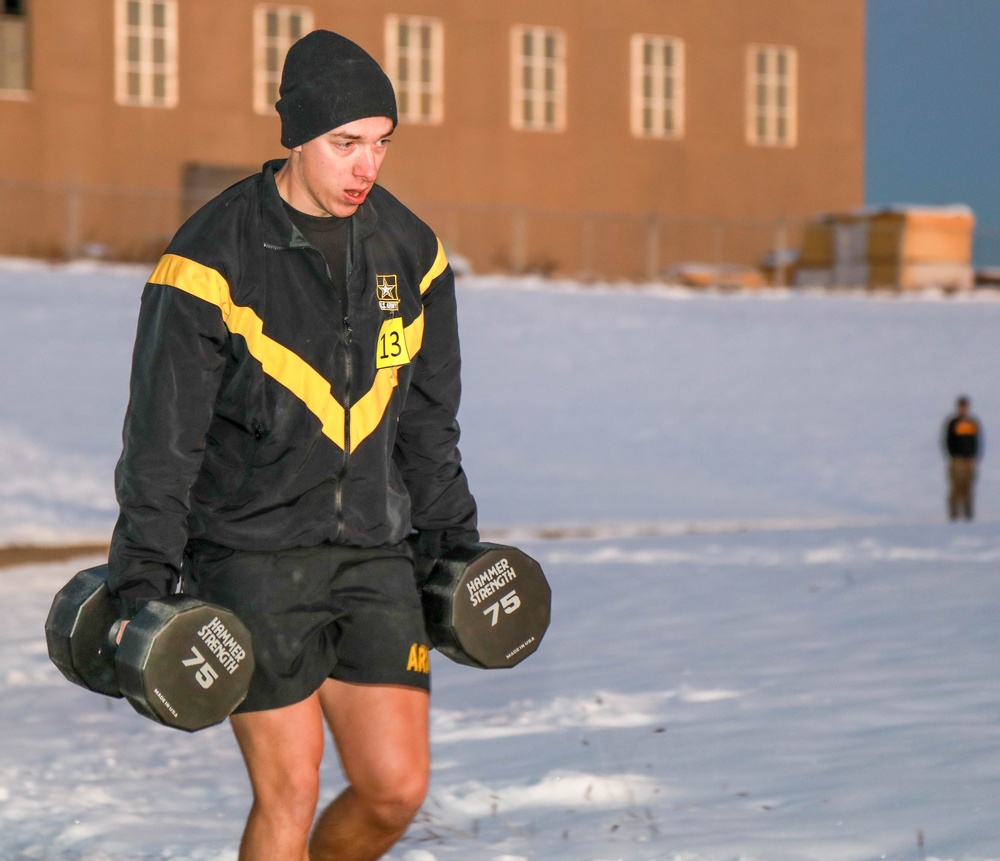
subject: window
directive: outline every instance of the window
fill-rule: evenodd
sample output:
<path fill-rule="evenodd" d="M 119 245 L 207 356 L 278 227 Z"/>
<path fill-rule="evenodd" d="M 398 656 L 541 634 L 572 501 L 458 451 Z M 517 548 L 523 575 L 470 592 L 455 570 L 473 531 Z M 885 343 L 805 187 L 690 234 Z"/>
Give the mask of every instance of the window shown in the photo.
<path fill-rule="evenodd" d="M 443 54 L 444 32 L 443 24 L 437 19 L 391 15 L 386 17 L 385 34 L 387 71 L 395 89 L 400 120 L 414 123 L 437 124 L 443 122 Z"/>
<path fill-rule="evenodd" d="M 177 104 L 177 11 L 176 0 L 116 0 L 116 101 L 121 105 L 171 107 Z"/>
<path fill-rule="evenodd" d="M 273 114 L 275 104 L 279 97 L 279 89 L 282 70 L 286 54 L 293 43 L 313 29 L 313 14 L 308 8 L 272 5 L 258 5 L 254 11 L 254 66 L 253 105 L 256 113 L 267 115 Z"/>
<path fill-rule="evenodd" d="M 517 27 L 512 30 L 511 122 L 515 129 L 530 130 L 559 131 L 566 127 L 566 96 L 565 39 L 562 31 L 543 27 Z"/>
<path fill-rule="evenodd" d="M 684 43 L 679 39 L 635 34 L 631 40 L 631 127 L 633 135 L 639 137 L 662 138 L 680 138 L 684 130 Z"/>
<path fill-rule="evenodd" d="M 750 144 L 791 147 L 797 143 L 797 53 L 794 48 L 777 46 L 751 45 L 748 51 L 747 68 L 747 140 Z"/>
<path fill-rule="evenodd" d="M 30 85 L 29 74 L 28 27 L 26 0 L 2 0 L 0 7 L 0 94 L 17 96 L 27 92 Z"/>

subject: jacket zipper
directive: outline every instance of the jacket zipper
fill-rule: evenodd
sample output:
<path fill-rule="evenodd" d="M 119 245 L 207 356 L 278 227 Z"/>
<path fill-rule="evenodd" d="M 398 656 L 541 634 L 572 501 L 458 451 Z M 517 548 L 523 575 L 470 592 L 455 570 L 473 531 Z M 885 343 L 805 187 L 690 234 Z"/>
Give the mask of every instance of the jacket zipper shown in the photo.
<path fill-rule="evenodd" d="M 348 238 L 345 271 L 344 292 L 344 311 L 342 321 L 345 350 L 345 363 L 344 410 L 344 442 L 342 466 L 338 476 L 335 497 L 335 512 L 337 520 L 337 538 L 341 538 L 344 522 L 343 512 L 344 504 L 344 488 L 346 481 L 351 449 L 351 396 L 353 377 L 353 366 L 351 348 L 353 333 L 350 320 L 350 292 L 349 283 L 353 270 L 353 222 L 348 225 Z M 328 264 L 327 273 L 333 283 Z"/>
<path fill-rule="evenodd" d="M 339 539 L 343 524 L 343 493 L 347 478 L 348 463 L 350 456 L 351 436 L 351 427 L 350 414 L 351 404 L 350 389 L 352 374 L 352 364 L 350 348 L 352 339 L 352 333 L 349 316 L 344 315 L 343 320 L 345 349 L 345 377 L 346 381 L 343 408 L 344 412 L 344 443 L 342 467 L 338 476 L 335 497 L 335 510 L 337 518 L 337 530 Z"/>

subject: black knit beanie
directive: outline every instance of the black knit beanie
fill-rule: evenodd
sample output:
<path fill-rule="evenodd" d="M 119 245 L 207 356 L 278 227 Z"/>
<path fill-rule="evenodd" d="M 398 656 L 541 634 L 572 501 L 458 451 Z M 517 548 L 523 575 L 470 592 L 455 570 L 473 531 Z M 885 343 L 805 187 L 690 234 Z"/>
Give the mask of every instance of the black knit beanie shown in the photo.
<path fill-rule="evenodd" d="M 292 44 L 285 59 L 276 107 L 281 119 L 282 145 L 290 149 L 354 120 L 377 116 L 390 118 L 395 126 L 398 120 L 395 96 L 390 80 L 375 60 L 361 47 L 343 36 L 326 30 L 316 30 Z"/>

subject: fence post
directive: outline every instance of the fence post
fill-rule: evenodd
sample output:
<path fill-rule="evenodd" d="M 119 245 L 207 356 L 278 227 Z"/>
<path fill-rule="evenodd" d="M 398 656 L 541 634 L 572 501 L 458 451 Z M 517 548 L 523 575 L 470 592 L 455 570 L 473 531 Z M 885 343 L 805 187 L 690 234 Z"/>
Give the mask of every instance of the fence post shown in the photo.
<path fill-rule="evenodd" d="M 593 218 L 585 214 L 581 216 L 581 239 L 580 254 L 579 277 L 583 280 L 595 280 L 599 274 L 595 271 L 594 261 L 595 257 L 594 252 L 596 241 L 596 230 Z"/>
<path fill-rule="evenodd" d="M 67 223 L 65 257 L 71 260 L 77 257 L 81 241 L 82 197 L 82 192 L 79 186 L 71 183 L 67 188 Z"/>
<path fill-rule="evenodd" d="M 660 275 L 660 249 L 661 217 L 656 212 L 648 214 L 646 221 L 646 273 L 648 281 L 656 281 Z"/>
<path fill-rule="evenodd" d="M 526 271 L 527 263 L 527 218 L 523 208 L 518 207 L 513 210 L 512 221 L 512 238 L 511 263 L 513 271 L 517 274 L 522 274 Z"/>
<path fill-rule="evenodd" d="M 778 222 L 775 233 L 774 254 L 775 266 L 774 273 L 774 284 L 771 286 L 780 287 L 787 286 L 787 228 L 786 224 L 783 220 Z"/>

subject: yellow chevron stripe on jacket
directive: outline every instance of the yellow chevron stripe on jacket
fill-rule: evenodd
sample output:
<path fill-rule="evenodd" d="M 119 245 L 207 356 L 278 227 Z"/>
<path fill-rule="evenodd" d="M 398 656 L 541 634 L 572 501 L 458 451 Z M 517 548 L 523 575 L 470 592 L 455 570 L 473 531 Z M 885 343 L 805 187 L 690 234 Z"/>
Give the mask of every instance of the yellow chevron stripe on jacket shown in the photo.
<path fill-rule="evenodd" d="M 345 410 L 332 394 L 330 382 L 292 350 L 263 333 L 263 322 L 252 308 L 234 304 L 227 281 L 218 271 L 179 255 L 165 254 L 150 277 L 149 282 L 174 287 L 218 307 L 229 331 L 243 338 L 251 355 L 259 361 L 264 372 L 298 398 L 320 421 L 323 434 L 339 447 L 345 449 Z M 398 367 L 378 369 L 371 389 L 350 409 L 352 450 L 376 430 L 382 420 L 398 381 Z M 410 357 L 415 357 L 422 344 L 425 315 L 421 314 L 403 330 Z M 420 293 L 424 293 L 448 265 L 440 239 L 435 261 L 420 283 Z"/>

